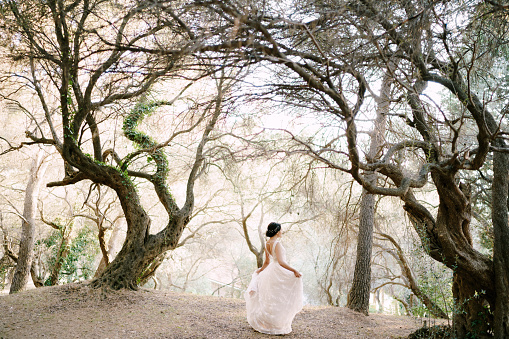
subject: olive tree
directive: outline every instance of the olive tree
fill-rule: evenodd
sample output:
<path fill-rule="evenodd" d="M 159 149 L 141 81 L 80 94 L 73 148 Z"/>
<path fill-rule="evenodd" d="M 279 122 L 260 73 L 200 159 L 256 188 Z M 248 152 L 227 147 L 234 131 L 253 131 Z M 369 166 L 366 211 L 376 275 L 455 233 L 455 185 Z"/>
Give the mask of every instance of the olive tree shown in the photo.
<path fill-rule="evenodd" d="M 122 248 L 116 257 L 91 284 L 96 287 L 135 289 L 146 268 L 162 253 L 176 247 L 194 207 L 194 185 L 206 162 L 206 145 L 222 112 L 222 103 L 227 89 L 226 78 L 220 76 L 219 68 L 198 61 L 191 55 L 199 45 L 199 37 L 187 31 L 182 19 L 169 8 L 153 6 L 153 2 L 137 1 L 66 0 L 34 1 L 11 1 L 0 3 L 2 52 L 10 66 L 2 71 L 2 98 L 24 105 L 26 96 L 34 96 L 39 102 L 39 106 L 25 109 L 30 121 L 26 134 L 29 140 L 23 144 L 39 143 L 54 146 L 62 158 L 65 169 L 65 177 L 48 185 L 53 187 L 74 184 L 83 180 L 106 186 L 117 193 L 127 224 L 127 235 Z M 167 132 L 164 142 L 159 142 L 137 129 L 147 115 L 156 114 L 170 105 L 197 81 L 206 77 L 216 82 L 215 94 L 208 93 L 181 109 L 186 120 Z M 184 135 L 189 135 L 189 152 L 195 153 L 187 165 L 187 187 L 182 197 L 175 197 L 166 184 L 166 178 L 173 165 L 165 156 L 164 149 Z M 148 181 L 167 214 L 167 224 L 154 232 L 151 228 L 151 219 L 143 207 L 136 185 L 141 180 Z M 117 135 L 113 132 L 116 119 L 120 119 L 125 143 L 131 142 L 134 147 L 117 149 Z M 151 94 L 155 88 L 160 91 L 171 86 L 175 97 L 170 100 Z M 170 86 L 169 80 L 177 78 L 182 80 Z"/>

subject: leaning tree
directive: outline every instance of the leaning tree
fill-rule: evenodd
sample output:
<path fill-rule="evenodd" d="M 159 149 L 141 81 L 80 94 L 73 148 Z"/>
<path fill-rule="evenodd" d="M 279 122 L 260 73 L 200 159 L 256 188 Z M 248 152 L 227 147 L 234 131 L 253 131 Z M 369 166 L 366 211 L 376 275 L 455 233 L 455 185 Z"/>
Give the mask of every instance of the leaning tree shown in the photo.
<path fill-rule="evenodd" d="M 272 89 L 297 106 L 327 113 L 341 121 L 345 136 L 341 130 L 330 140 L 302 140 L 292 136 L 297 147 L 332 168 L 348 173 L 370 193 L 400 197 L 423 246 L 431 257 L 454 270 L 453 291 L 457 307 L 453 317 L 456 334 L 461 338 L 467 335 L 509 337 L 509 233 L 507 203 L 507 176 L 506 117 L 509 100 L 495 74 L 505 67 L 507 59 L 491 52 L 505 48 L 507 34 L 505 29 L 486 29 L 489 18 L 503 11 L 498 20 L 506 20 L 506 7 L 491 1 L 454 2 L 402 1 L 344 1 L 340 0 L 279 2 L 227 1 L 195 1 L 197 8 L 209 10 L 209 17 L 216 16 L 221 19 L 224 35 L 222 40 L 210 40 L 208 49 L 271 65 L 277 76 L 270 78 Z M 491 256 L 483 254 L 475 248 L 470 228 L 472 215 L 469 186 L 464 184 L 462 177 L 480 170 L 491 153 L 493 157 L 493 165 L 485 175 L 492 177 L 492 221 L 494 232 L 494 249 Z M 390 65 L 396 65 L 391 73 L 396 92 L 387 117 L 391 126 L 399 127 L 388 131 L 379 157 L 363 156 L 358 130 L 359 121 L 369 117 L 370 97 L 383 75 L 383 70 L 391 70 Z M 418 190 L 428 184 L 433 185 L 438 198 L 438 209 L 431 208 L 418 199 Z M 449 104 L 441 104 L 423 91 L 431 84 L 447 92 L 450 97 Z M 371 181 L 367 175 L 375 171 L 381 180 Z M 348 167 L 335 160 L 342 155 L 348 160 Z"/>
<path fill-rule="evenodd" d="M 183 22 L 187 19 L 167 6 L 156 6 L 150 1 L 55 0 L 45 1 L 21 1 L 10 0 L 0 2 L 2 49 L 3 59 L 10 66 L 2 71 L 1 97 L 22 107 L 31 122 L 26 132 L 29 140 L 23 144 L 43 144 L 55 146 L 63 161 L 66 175 L 60 180 L 52 182 L 49 186 L 71 185 L 84 180 L 109 187 L 117 193 L 127 224 L 127 235 L 122 248 L 116 257 L 92 283 L 94 287 L 135 289 L 148 266 L 162 253 L 176 247 L 193 210 L 195 182 L 206 164 L 207 143 L 222 112 L 222 104 L 227 86 L 219 67 L 198 61 L 192 54 L 200 45 L 200 36 L 190 32 Z M 159 124 L 169 123 L 164 140 L 161 144 L 137 128 L 149 114 L 156 114 L 170 105 L 197 81 L 208 77 L 210 84 L 216 84 L 214 94 L 202 93 L 200 100 L 193 100 L 165 112 Z M 187 186 L 183 197 L 174 196 L 166 183 L 166 178 L 176 165 L 168 160 L 165 154 L 165 147 L 186 145 L 191 159 L 187 165 Z M 140 179 L 150 184 L 167 214 L 166 226 L 151 231 L 151 219 L 143 207 L 136 187 Z M 38 101 L 38 107 L 25 107 L 26 99 L 34 96 Z M 118 119 L 125 139 L 120 140 L 114 127 Z M 173 100 L 167 100 L 160 93 L 174 93 Z M 130 142 L 133 147 L 119 147 Z M 181 79 L 176 85 L 169 80 Z"/>

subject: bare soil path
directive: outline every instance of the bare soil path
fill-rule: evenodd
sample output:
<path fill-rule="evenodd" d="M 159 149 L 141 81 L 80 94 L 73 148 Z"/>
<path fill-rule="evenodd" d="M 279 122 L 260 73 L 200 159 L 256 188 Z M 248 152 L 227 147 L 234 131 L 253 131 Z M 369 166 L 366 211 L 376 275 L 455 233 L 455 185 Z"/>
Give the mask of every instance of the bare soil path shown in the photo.
<path fill-rule="evenodd" d="M 251 329 L 246 321 L 245 304 L 243 300 L 185 294 L 166 291 L 157 291 L 142 289 L 138 291 L 119 291 L 105 294 L 81 284 L 70 284 L 61 286 L 34 289 L 13 295 L 0 295 L 0 338 L 8 339 L 15 338 L 201 338 L 270 338 L 271 336 L 258 333 Z M 374 314 L 367 317 L 345 308 L 329 307 L 314 307 L 306 306 L 296 317 L 293 323 L 293 332 L 284 338 L 367 338 L 371 339 L 404 338 L 421 326 L 420 322 L 408 317 Z"/>

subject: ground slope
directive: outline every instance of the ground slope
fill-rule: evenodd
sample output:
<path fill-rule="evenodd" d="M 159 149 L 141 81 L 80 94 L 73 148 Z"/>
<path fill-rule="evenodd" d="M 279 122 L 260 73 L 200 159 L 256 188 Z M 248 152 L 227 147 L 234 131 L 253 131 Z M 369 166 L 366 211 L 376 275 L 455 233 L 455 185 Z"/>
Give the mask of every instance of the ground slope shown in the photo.
<path fill-rule="evenodd" d="M 271 337 L 253 331 L 246 322 L 245 304 L 243 300 L 148 290 L 114 292 L 105 294 L 81 284 L 71 284 L 61 286 L 40 288 L 12 295 L 0 295 L 0 338 L 157 338 L 267 338 Z M 420 327 L 421 323 L 411 318 L 376 314 L 367 317 L 344 308 L 330 307 L 304 307 L 303 311 L 297 314 L 293 324 L 293 332 L 285 337 L 290 338 L 364 338 L 374 339 L 405 337 Z"/>

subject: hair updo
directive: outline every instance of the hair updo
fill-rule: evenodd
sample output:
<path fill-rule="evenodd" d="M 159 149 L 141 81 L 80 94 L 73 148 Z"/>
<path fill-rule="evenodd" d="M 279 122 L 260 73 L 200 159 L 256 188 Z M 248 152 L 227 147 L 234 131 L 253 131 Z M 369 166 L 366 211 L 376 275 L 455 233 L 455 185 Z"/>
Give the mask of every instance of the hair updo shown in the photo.
<path fill-rule="evenodd" d="M 267 238 L 268 237 L 272 237 L 276 235 L 281 229 L 281 225 L 280 224 L 275 222 L 271 222 L 268 226 L 266 233 Z"/>

